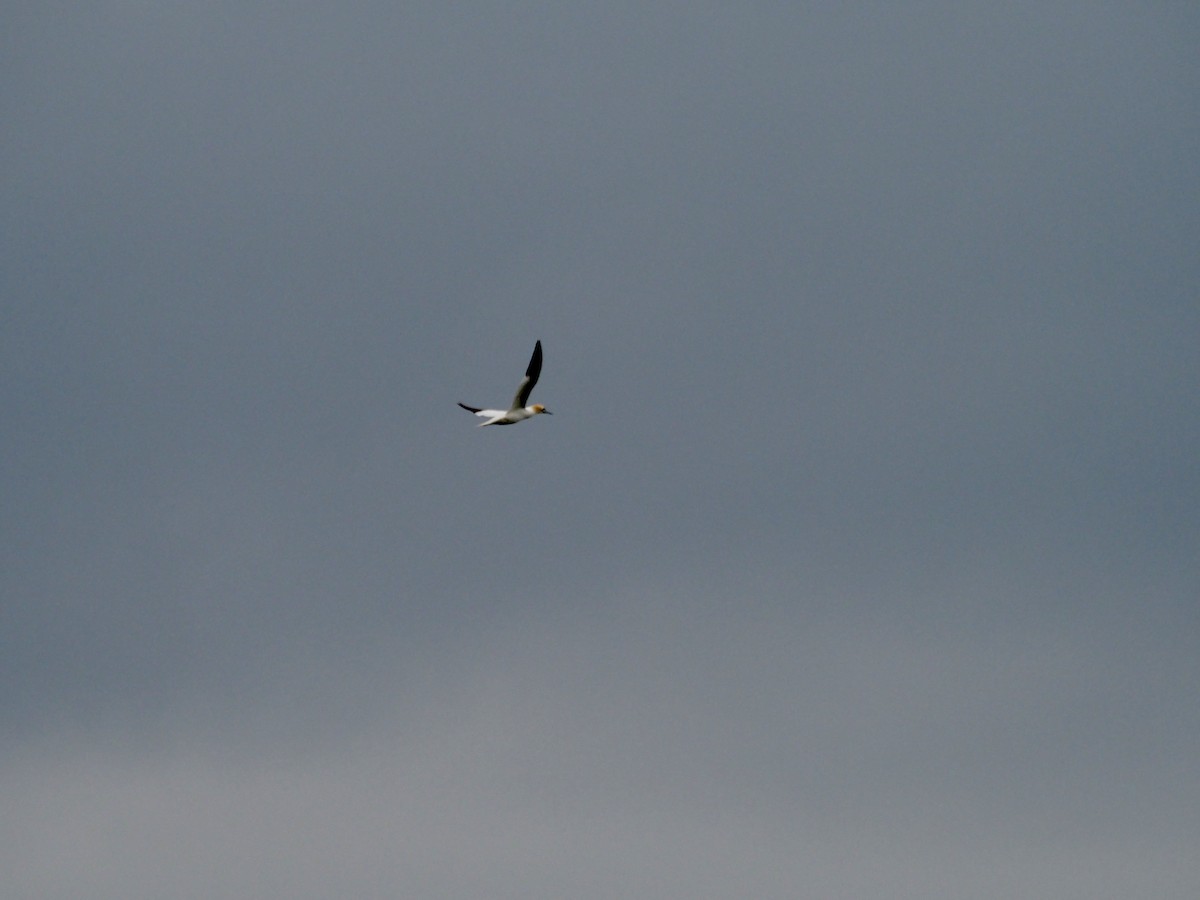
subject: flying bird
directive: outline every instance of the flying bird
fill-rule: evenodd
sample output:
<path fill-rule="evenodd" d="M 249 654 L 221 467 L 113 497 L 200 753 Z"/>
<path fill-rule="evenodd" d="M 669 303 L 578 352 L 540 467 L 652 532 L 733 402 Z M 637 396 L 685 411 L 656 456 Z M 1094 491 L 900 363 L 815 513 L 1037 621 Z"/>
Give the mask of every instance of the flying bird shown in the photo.
<path fill-rule="evenodd" d="M 540 414 L 551 414 L 542 404 L 527 405 L 531 393 L 539 378 L 543 360 L 541 343 L 538 339 L 524 377 L 519 385 L 509 410 L 475 408 L 459 402 L 459 406 L 475 415 L 486 419 L 479 426 L 514 424 Z"/>

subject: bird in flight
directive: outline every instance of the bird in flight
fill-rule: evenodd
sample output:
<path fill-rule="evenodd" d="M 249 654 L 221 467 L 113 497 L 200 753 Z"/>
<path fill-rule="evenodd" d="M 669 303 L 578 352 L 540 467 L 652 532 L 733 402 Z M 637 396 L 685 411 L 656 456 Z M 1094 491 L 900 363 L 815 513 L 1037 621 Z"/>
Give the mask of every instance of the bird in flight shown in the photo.
<path fill-rule="evenodd" d="M 459 406 L 479 417 L 486 419 L 479 426 L 514 424 L 540 414 L 551 414 L 542 404 L 526 405 L 531 393 L 539 378 L 542 366 L 542 345 L 538 339 L 523 380 L 519 384 L 510 409 L 506 410 L 473 408 L 459 401 Z"/>

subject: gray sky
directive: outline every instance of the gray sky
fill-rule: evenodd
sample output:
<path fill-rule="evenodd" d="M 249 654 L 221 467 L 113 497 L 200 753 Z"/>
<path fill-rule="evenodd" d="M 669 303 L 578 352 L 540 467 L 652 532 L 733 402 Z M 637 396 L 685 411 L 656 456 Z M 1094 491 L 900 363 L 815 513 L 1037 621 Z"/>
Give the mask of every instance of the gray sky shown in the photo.
<path fill-rule="evenodd" d="M 3 13 L 0 284 L 3 466 L 0 485 L 0 868 L 11 898 L 641 897 L 1188 898 L 1200 897 L 1200 465 L 1200 14 L 1187 4 L 1042 2 L 1003 4 L 403 4 L 21 4 Z M 538 337 L 546 364 L 534 397 L 556 416 L 482 431 L 454 402 L 492 405 L 509 399 Z"/>

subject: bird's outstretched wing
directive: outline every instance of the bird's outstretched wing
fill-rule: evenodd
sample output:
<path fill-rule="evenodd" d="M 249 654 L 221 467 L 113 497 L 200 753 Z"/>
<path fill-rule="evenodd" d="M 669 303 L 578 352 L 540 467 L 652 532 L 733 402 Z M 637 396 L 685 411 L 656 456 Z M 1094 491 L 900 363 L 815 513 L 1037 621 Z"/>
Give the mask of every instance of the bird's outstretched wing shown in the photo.
<path fill-rule="evenodd" d="M 524 408 L 527 404 L 531 393 L 539 378 L 542 366 L 542 347 L 539 339 L 535 342 L 535 347 L 524 378 L 520 384 L 514 397 L 512 409 Z"/>
<path fill-rule="evenodd" d="M 504 415 L 505 411 L 492 409 L 484 409 L 471 407 L 458 401 L 459 406 L 477 416 L 488 418 L 493 418 L 499 416 Z"/>

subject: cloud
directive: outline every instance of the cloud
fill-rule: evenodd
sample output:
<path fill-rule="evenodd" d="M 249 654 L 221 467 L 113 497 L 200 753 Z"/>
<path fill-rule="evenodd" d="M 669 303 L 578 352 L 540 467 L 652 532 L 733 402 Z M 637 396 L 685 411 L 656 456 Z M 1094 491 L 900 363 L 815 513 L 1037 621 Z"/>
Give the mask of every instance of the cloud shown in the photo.
<path fill-rule="evenodd" d="M 645 6 L 546 11 L 302 5 L 291 8 L 102 9 L 70 19 L 14 13 L 8 48 L 4 207 L 0 513 L 2 865 L 19 894 L 154 897 L 188 883 L 205 896 L 366 894 L 1079 896 L 1196 895 L 1190 768 L 1195 736 L 1197 366 L 1194 15 L 1053 4 L 986 10 L 773 11 Z M 454 403 L 504 400 L 539 337 L 547 355 L 538 393 L 554 419 L 481 432 Z"/>

